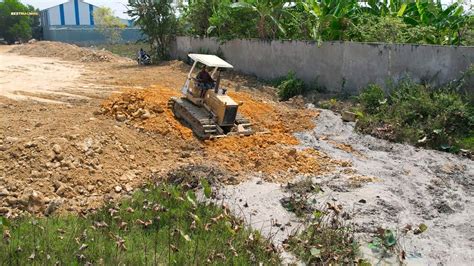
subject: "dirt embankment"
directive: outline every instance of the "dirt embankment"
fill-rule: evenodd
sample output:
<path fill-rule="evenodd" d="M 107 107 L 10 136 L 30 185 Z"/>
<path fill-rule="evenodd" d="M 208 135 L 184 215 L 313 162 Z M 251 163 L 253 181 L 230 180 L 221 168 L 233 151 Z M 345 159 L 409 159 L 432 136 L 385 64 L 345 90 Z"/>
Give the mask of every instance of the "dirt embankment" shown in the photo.
<path fill-rule="evenodd" d="M 96 50 L 79 47 L 75 45 L 57 42 L 42 41 L 33 43 L 34 44 L 20 45 L 15 47 L 9 52 L 13 53 L 37 57 L 48 57 L 59 58 L 66 61 L 89 62 L 122 62 L 129 61 L 129 59 L 120 57 L 108 51 L 102 50 Z"/>

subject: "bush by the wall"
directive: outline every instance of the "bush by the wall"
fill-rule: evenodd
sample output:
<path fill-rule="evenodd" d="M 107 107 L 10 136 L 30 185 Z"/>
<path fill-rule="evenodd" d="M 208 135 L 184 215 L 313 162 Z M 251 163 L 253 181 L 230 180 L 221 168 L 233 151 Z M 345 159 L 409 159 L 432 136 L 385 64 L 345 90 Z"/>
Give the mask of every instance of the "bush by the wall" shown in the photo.
<path fill-rule="evenodd" d="M 391 91 L 385 101 L 383 91 L 375 86 L 370 86 L 364 90 L 359 97 L 362 115 L 357 125 L 358 129 L 365 133 L 373 134 L 379 137 L 401 142 L 406 142 L 417 145 L 455 152 L 461 148 L 466 149 L 472 149 L 471 140 L 474 133 L 474 108 L 469 103 L 467 97 L 447 87 L 438 89 L 433 89 L 424 85 L 418 84 L 409 79 L 405 79 L 398 83 Z"/>
<path fill-rule="evenodd" d="M 305 90 L 305 85 L 303 81 L 295 76 L 294 72 L 290 72 L 286 77 L 277 81 L 278 95 L 281 101 L 282 100 L 287 100 L 295 96 L 303 94 Z"/>
<path fill-rule="evenodd" d="M 366 87 L 358 97 L 358 99 L 366 112 L 372 114 L 373 114 L 380 110 L 380 107 L 386 102 L 385 95 L 383 89 L 376 85 L 368 85 L 370 86 Z"/>

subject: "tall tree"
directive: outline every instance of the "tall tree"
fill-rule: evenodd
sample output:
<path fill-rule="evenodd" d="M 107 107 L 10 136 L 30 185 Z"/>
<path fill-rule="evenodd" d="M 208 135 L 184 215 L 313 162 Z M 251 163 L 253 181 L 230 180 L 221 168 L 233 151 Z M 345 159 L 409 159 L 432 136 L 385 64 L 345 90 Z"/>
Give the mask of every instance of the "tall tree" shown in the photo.
<path fill-rule="evenodd" d="M 32 24 L 32 18 L 25 16 L 15 16 L 10 13 L 15 12 L 24 12 L 26 13 L 30 11 L 27 6 L 24 5 L 17 0 L 5 0 L 2 2 L 0 2 L 0 37 L 5 39 L 7 42 L 12 43 L 16 41 L 24 41 L 30 39 L 32 35 L 31 22 Z"/>
<path fill-rule="evenodd" d="M 193 0 L 195 1 L 190 1 L 189 6 L 186 10 L 184 16 L 186 23 L 190 25 L 188 32 L 191 35 L 196 35 L 202 37 L 208 35 L 208 30 L 211 25 L 209 20 L 219 2 L 218 0 Z"/>
<path fill-rule="evenodd" d="M 94 16 L 94 20 L 96 25 L 96 29 L 104 35 L 109 43 L 114 44 L 120 42 L 122 30 L 126 26 L 122 22 L 118 17 L 114 16 L 112 9 L 105 7 L 95 9 L 93 14 Z"/>
<path fill-rule="evenodd" d="M 156 50 L 158 59 L 165 59 L 169 58 L 169 51 L 171 42 L 176 33 L 178 24 L 175 14 L 175 10 L 172 6 L 172 0 L 129 0 L 128 7 L 129 7 L 128 14 L 135 19 L 135 23 L 141 27 L 141 30 L 153 51 Z"/>

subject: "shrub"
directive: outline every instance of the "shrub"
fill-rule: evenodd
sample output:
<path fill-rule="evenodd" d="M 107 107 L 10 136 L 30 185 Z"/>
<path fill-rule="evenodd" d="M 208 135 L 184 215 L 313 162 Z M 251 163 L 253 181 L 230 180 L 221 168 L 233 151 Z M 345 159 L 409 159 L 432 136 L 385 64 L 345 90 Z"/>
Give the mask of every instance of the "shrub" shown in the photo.
<path fill-rule="evenodd" d="M 384 102 L 385 100 L 385 96 L 384 92 L 379 86 L 375 85 L 370 85 L 362 91 L 358 98 L 363 108 L 366 112 L 371 114 L 375 113 Z"/>
<path fill-rule="evenodd" d="M 288 243 L 289 250 L 293 252 L 300 260 L 309 265 L 342 265 L 349 264 L 357 259 L 359 252 L 359 246 L 354 237 L 353 228 L 343 219 L 344 215 L 339 207 L 327 202 L 326 206 L 322 205 L 319 209 L 315 210 L 308 222 L 305 229 L 289 238 Z"/>
<path fill-rule="evenodd" d="M 358 129 L 365 133 L 369 133 L 387 139 L 397 141 L 405 141 L 417 145 L 452 151 L 456 151 L 460 148 L 472 149 L 469 138 L 474 130 L 474 108 L 470 105 L 466 95 L 461 94 L 449 87 L 442 88 L 435 90 L 423 85 L 416 83 L 409 79 L 404 79 L 393 88 L 387 100 L 382 105 L 380 100 L 383 96 L 381 89 L 371 86 L 365 89 L 358 98 L 361 104 L 361 110 L 364 114 L 357 125 Z"/>
<path fill-rule="evenodd" d="M 278 90 L 278 95 L 281 101 L 282 100 L 287 100 L 293 97 L 304 93 L 305 89 L 305 85 L 303 81 L 299 79 L 295 76 L 294 72 L 290 72 L 285 78 L 281 80 L 277 86 Z"/>

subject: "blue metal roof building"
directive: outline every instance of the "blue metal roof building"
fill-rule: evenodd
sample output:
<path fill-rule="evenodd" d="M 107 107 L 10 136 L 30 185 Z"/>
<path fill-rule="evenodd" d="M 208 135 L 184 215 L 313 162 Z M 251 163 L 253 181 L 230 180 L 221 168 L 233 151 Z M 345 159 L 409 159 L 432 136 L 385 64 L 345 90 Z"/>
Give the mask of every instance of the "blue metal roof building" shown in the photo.
<path fill-rule="evenodd" d="M 48 40 L 65 42 L 85 45 L 98 44 L 106 42 L 105 36 L 95 29 L 94 12 L 99 7 L 82 0 L 68 0 L 61 4 L 44 9 L 40 13 L 44 39 Z M 121 30 L 121 42 L 134 42 L 142 38 L 142 36 L 139 28 L 133 26 L 133 20 L 121 19 L 122 23 L 128 27 Z"/>
<path fill-rule="evenodd" d="M 42 20 L 45 26 L 94 26 L 94 17 L 93 15 L 94 9 L 99 8 L 82 0 L 70 0 L 64 3 L 42 10 L 41 12 Z"/>

